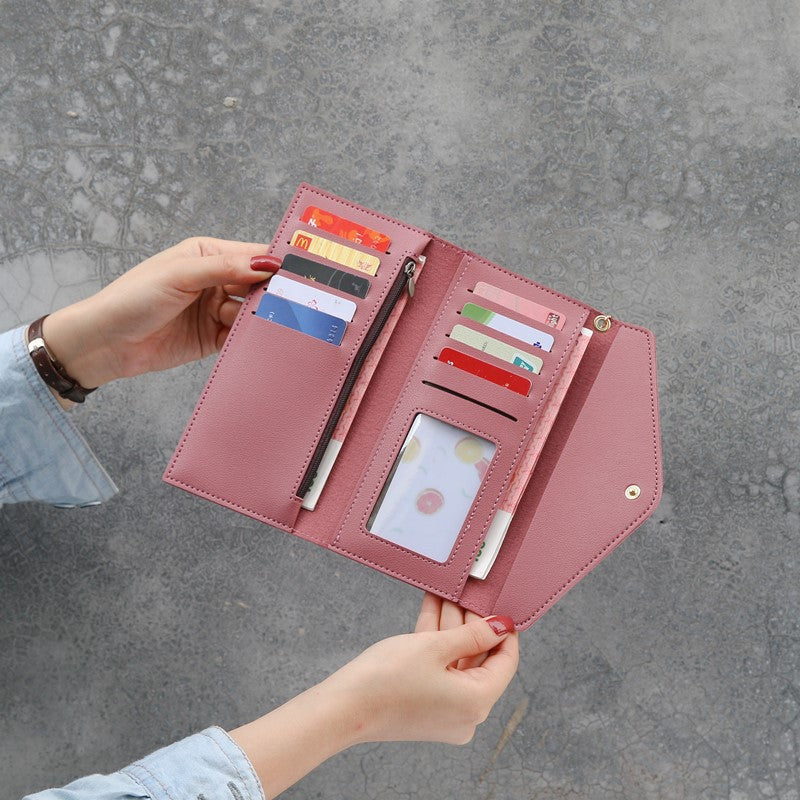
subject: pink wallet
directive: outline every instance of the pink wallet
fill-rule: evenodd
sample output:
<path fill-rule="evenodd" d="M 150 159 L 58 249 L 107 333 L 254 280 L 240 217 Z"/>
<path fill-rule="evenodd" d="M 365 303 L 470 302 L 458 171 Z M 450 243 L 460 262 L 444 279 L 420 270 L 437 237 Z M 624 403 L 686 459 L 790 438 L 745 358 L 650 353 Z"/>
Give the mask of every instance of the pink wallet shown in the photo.
<path fill-rule="evenodd" d="M 661 458 L 654 339 L 649 330 L 618 321 L 581 302 L 544 287 L 424 231 L 304 184 L 299 187 L 271 243 L 270 253 L 281 259 L 291 253 L 369 281 L 363 298 L 291 274 L 290 278 L 356 303 L 339 345 L 276 323 L 259 312 L 268 286 L 257 285 L 248 293 L 164 476 L 167 482 L 368 565 L 485 616 L 498 612 L 512 617 L 518 629 L 526 629 L 653 512 L 662 493 Z M 536 463 L 515 508 L 491 569 L 482 579 L 470 575 L 492 524 L 519 480 L 523 465 Z M 382 253 L 301 221 L 307 207 L 317 207 L 390 238 L 388 250 Z M 350 268 L 330 249 L 317 254 L 293 246 L 298 231 L 336 243 L 380 262 L 375 276 Z M 438 357 L 448 347 L 459 357 L 477 357 L 487 370 L 499 368 L 531 383 L 526 395 Z M 301 505 L 326 463 L 326 453 L 347 415 L 349 427 L 313 511 Z M 426 527 L 428 515 L 445 507 L 452 510 L 448 525 Z M 512 348 L 539 356 L 527 364 L 501 355 Z M 520 343 L 516 333 L 543 332 L 542 342 Z M 471 317 L 466 304 L 480 306 L 483 318 Z M 418 430 L 439 441 L 411 441 Z M 540 323 L 530 319 L 532 307 L 545 313 Z M 419 456 L 424 466 L 414 472 L 410 463 Z M 514 308 L 502 299 L 514 296 L 520 301 Z M 421 544 L 408 544 L 417 533 Z"/>

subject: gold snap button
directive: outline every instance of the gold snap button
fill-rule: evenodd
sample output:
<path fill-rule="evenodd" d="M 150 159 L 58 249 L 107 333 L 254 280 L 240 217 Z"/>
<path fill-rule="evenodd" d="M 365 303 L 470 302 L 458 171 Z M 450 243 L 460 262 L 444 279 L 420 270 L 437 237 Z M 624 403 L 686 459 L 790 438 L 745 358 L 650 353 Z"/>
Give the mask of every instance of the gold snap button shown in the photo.
<path fill-rule="evenodd" d="M 594 326 L 598 332 L 605 332 L 609 330 L 611 326 L 611 317 L 608 315 L 599 315 L 594 318 Z"/>
<path fill-rule="evenodd" d="M 641 495 L 641 490 L 639 486 L 635 484 L 632 484 L 627 487 L 625 491 L 625 495 L 627 499 L 633 500 L 637 499 Z"/>

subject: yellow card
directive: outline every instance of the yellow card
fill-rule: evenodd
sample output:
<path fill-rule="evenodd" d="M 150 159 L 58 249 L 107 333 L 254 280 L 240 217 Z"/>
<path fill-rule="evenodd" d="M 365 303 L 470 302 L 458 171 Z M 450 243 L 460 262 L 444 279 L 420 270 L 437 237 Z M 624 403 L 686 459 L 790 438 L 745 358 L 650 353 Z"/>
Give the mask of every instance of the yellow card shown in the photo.
<path fill-rule="evenodd" d="M 342 244 L 332 241 L 321 236 L 303 231 L 296 230 L 291 240 L 291 245 L 344 266 L 374 276 L 377 272 L 381 260 L 375 255 L 364 253 Z"/>

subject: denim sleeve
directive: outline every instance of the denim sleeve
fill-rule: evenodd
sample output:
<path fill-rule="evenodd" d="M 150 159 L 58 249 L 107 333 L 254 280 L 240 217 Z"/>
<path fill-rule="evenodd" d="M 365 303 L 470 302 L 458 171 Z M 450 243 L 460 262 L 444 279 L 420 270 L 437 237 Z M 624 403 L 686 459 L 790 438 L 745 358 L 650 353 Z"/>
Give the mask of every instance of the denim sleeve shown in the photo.
<path fill-rule="evenodd" d="M 93 454 L 77 429 L 39 376 L 27 351 L 24 326 L 0 334 L 0 467 L 0 504 L 35 500 L 66 507 L 95 505 L 108 499 L 118 491 L 115 485 Z"/>
<path fill-rule="evenodd" d="M 261 785 L 247 757 L 222 729 L 213 727 L 159 750 L 113 774 L 86 776 L 60 789 L 52 789 L 28 796 L 24 800 L 265 800 Z"/>

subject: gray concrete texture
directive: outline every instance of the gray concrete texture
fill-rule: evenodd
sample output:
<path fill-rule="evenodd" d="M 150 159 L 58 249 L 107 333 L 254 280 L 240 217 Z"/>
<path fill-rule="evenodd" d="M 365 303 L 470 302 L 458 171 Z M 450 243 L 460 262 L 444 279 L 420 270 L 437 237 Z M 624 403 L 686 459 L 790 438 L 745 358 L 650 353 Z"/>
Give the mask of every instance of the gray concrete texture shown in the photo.
<path fill-rule="evenodd" d="M 653 330 L 657 336 L 665 473 L 665 496 L 655 516 L 522 637 L 520 672 L 470 745 L 388 744 L 357 747 L 328 762 L 286 793 L 287 798 L 560 798 L 800 798 L 800 599 L 797 544 L 800 533 L 799 243 L 800 217 L 800 7 L 793 1 L 642 0 L 509 2 L 158 2 L 154 0 L 4 0 L 0 8 L 0 326 L 8 328 L 94 291 L 151 253 L 193 233 L 268 241 L 298 182 L 310 182 L 426 228 L 527 276 Z M 5 798 L 120 765 L 213 722 L 229 727 L 260 714 L 321 678 L 379 638 L 410 629 L 419 607 L 420 591 L 316 547 L 162 484 L 160 477 L 212 364 L 208 361 L 115 384 L 92 396 L 74 418 L 123 491 L 103 508 L 63 511 L 31 504 L 0 509 L 0 787 Z"/>

